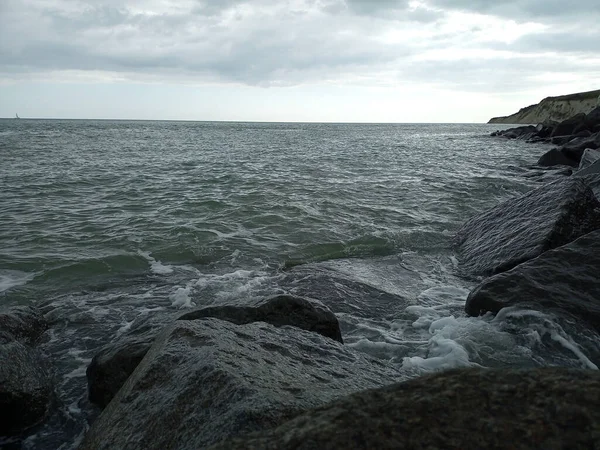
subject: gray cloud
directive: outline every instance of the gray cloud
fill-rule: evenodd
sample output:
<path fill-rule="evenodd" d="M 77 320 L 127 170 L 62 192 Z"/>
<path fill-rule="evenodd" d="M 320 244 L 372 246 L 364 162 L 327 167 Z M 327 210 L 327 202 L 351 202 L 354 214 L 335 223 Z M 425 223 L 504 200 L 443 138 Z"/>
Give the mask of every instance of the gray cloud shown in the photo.
<path fill-rule="evenodd" d="M 560 70 L 590 70 L 589 66 L 572 60 L 570 68 L 559 69 L 545 59 L 544 52 L 580 55 L 582 60 L 600 56 L 596 27 L 580 26 L 591 22 L 600 9 L 598 0 L 581 1 L 562 15 L 565 6 L 555 0 L 503 0 L 499 1 L 433 0 L 418 5 L 407 0 L 291 0 L 284 2 L 273 0 L 172 1 L 132 0 L 125 2 L 114 0 L 2 0 L 0 7 L 0 76 L 18 78 L 24 74 L 43 74 L 49 71 L 100 71 L 117 73 L 127 77 L 147 76 L 167 80 L 221 81 L 264 86 L 277 86 L 336 80 L 394 85 L 409 82 L 437 83 L 477 90 L 492 87 L 515 88 L 509 79 L 534 80 L 537 74 Z M 458 10 L 545 24 L 549 29 L 528 33 L 508 43 L 492 39 L 486 42 L 487 26 L 475 23 L 468 29 L 449 22 L 449 12 Z M 475 55 L 454 60 L 419 58 L 430 51 L 460 55 L 474 50 L 492 53 L 501 49 L 511 55 L 483 58 Z"/>

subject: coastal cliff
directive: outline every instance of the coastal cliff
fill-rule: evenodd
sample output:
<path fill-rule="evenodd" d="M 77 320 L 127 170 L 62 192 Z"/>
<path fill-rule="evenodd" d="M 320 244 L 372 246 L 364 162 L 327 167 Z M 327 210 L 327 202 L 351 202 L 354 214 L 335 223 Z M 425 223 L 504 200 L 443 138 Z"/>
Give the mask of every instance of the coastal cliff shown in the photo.
<path fill-rule="evenodd" d="M 554 97 L 548 97 L 544 99 L 539 103 L 523 108 L 516 113 L 508 116 L 491 118 L 488 123 L 493 124 L 536 124 L 548 121 L 562 121 L 580 113 L 586 114 L 593 110 L 600 102 L 600 90 L 586 92 Z"/>

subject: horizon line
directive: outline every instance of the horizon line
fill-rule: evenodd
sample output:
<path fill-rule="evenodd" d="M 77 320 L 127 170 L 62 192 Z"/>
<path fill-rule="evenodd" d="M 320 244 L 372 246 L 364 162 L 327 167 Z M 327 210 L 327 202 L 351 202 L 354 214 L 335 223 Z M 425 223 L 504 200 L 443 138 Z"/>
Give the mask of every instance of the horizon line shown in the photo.
<path fill-rule="evenodd" d="M 113 118 L 65 118 L 43 117 L 19 117 L 20 118 L 12 117 L 0 117 L 0 120 L 7 120 L 11 121 L 20 120 L 54 120 L 58 121 L 62 120 L 69 121 L 119 121 L 142 122 L 184 122 L 207 123 L 279 123 L 283 124 L 287 123 L 292 124 L 396 124 L 400 125 L 405 124 L 431 124 L 446 125 L 455 124 L 459 125 L 488 124 L 487 122 L 391 122 L 343 121 L 292 121 L 248 120 L 215 120 L 181 119 L 135 119 Z"/>

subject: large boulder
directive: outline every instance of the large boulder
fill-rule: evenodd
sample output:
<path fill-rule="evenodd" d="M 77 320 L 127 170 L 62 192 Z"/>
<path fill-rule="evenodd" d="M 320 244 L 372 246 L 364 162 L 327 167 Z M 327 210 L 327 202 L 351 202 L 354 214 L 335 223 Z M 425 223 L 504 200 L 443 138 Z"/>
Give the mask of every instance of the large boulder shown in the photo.
<path fill-rule="evenodd" d="M 178 320 L 192 320 L 209 317 L 219 318 L 239 325 L 262 321 L 277 326 L 289 325 L 317 333 L 329 338 L 342 342 L 342 337 L 337 318 L 327 307 L 317 301 L 288 295 L 281 295 L 275 297 L 242 304 L 211 306 L 188 312 L 180 316 Z M 87 369 L 87 378 L 90 401 L 103 407 L 107 405 L 141 361 L 164 325 L 164 321 L 150 320 L 134 327 L 120 338 L 104 347 L 95 355 Z"/>
<path fill-rule="evenodd" d="M 551 136 L 559 136 L 572 135 L 574 131 L 581 123 L 585 121 L 586 115 L 585 113 L 580 113 L 572 117 L 561 122 L 555 126 Z"/>
<path fill-rule="evenodd" d="M 525 125 L 527 126 L 522 126 L 494 132 L 490 135 L 496 137 L 504 137 L 510 139 L 515 139 L 526 140 L 531 138 L 537 135 L 542 128 L 539 126 Z"/>
<path fill-rule="evenodd" d="M 52 397 L 52 387 L 49 376 L 39 355 L 34 349 L 16 340 L 11 342 L 0 343 L 0 436 L 12 435 L 17 434 L 41 422 L 47 416 Z"/>
<path fill-rule="evenodd" d="M 558 149 L 555 148 L 550 150 L 541 156 L 538 161 L 536 165 L 547 167 L 561 165 L 566 165 L 574 167 L 577 167 L 578 163 L 575 160 L 568 157 Z"/>
<path fill-rule="evenodd" d="M 596 149 L 587 148 L 584 152 L 581 159 L 579 164 L 578 171 L 585 169 L 590 166 L 597 161 L 600 160 L 600 150 Z"/>
<path fill-rule="evenodd" d="M 458 231 L 455 237 L 455 242 L 463 272 L 473 275 L 488 275 L 506 271 L 523 262 L 536 257 L 546 251 L 568 243 L 587 233 L 600 228 L 600 203 L 584 178 L 570 177 L 549 183 L 516 198 L 511 199 L 468 220 Z"/>
<path fill-rule="evenodd" d="M 584 130 L 592 132 L 597 132 L 600 125 L 600 105 L 593 110 L 587 114 L 584 120 L 574 129 L 574 133 Z"/>
<path fill-rule="evenodd" d="M 164 326 L 164 321 L 150 320 L 133 325 L 130 331 L 100 349 L 88 366 L 86 372 L 89 400 L 103 408 L 108 404 L 145 356 L 160 331 Z"/>
<path fill-rule="evenodd" d="M 545 310 L 551 309 L 565 311 L 578 317 L 600 330 L 600 279 L 598 272 L 600 265 L 600 230 L 590 233 L 564 246 L 551 250 L 504 273 L 498 274 L 483 281 L 468 296 L 465 307 L 467 314 L 474 316 L 490 311 L 494 313 L 505 307 L 524 304 L 530 307 Z"/>
<path fill-rule="evenodd" d="M 213 317 L 239 324 L 244 324 L 261 321 L 277 326 L 289 325 L 320 334 L 343 343 L 338 320 L 335 315 L 325 306 L 319 302 L 291 295 L 279 295 L 266 300 L 262 300 L 246 305 L 223 305 L 207 307 L 186 313 L 179 317 L 179 320 L 194 320 L 200 318 Z"/>
<path fill-rule="evenodd" d="M 364 389 L 385 385 L 402 379 L 399 372 L 387 365 L 354 352 L 336 341 L 311 332 L 288 326 L 279 328 L 263 322 L 240 325 L 211 318 L 191 321 L 177 320 L 161 333 L 145 357 L 115 397 L 92 426 L 79 450 L 126 448 L 130 450 L 176 448 L 181 450 L 202 448 L 230 437 L 275 427 L 310 408 L 320 406 L 339 397 Z"/>
<path fill-rule="evenodd" d="M 545 368 L 527 371 L 511 370 L 460 369 L 423 377 L 406 382 L 358 393 L 305 413 L 274 429 L 229 440 L 214 446 L 210 450 L 299 449 L 392 449 L 415 450 L 446 449 L 595 449 L 600 441 L 600 375 L 597 371 Z"/>
<path fill-rule="evenodd" d="M 565 156 L 579 163 L 585 150 L 589 148 L 590 149 L 596 149 L 600 148 L 600 134 L 595 134 L 588 137 L 583 137 L 575 138 L 563 146 L 560 150 Z"/>
<path fill-rule="evenodd" d="M 46 321 L 39 311 L 29 306 L 15 306 L 6 308 L 0 310 L 0 342 L 7 342 L 17 340 L 29 344 L 34 344 L 48 327 L 48 325 Z"/>

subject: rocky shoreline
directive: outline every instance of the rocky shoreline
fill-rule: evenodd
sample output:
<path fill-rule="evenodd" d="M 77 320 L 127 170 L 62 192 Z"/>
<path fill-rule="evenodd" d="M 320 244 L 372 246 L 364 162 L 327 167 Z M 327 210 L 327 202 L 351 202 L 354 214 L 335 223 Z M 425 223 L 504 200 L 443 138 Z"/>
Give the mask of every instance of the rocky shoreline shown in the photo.
<path fill-rule="evenodd" d="M 102 411 L 82 441 L 80 449 L 152 449 L 407 448 L 596 448 L 600 443 L 600 356 L 591 349 L 580 349 L 587 369 L 550 368 L 530 370 L 468 368 L 443 372 L 409 380 L 395 368 L 344 345 L 338 320 L 327 306 L 327 300 L 281 295 L 251 303 L 214 306 L 136 323 L 124 335 L 99 350 L 87 369 L 89 397 Z M 586 115 L 579 115 L 562 122 L 515 128 L 492 134 L 496 137 L 558 144 L 531 167 L 537 173 L 552 168 L 550 181 L 527 193 L 495 206 L 468 220 L 456 233 L 454 243 L 461 275 L 479 282 L 466 299 L 465 310 L 468 315 L 501 314 L 502 309 L 522 304 L 534 310 L 554 312 L 567 320 L 581 321 L 600 331 L 600 279 L 596 274 L 600 263 L 600 200 L 600 107 Z M 48 326 L 43 316 L 32 307 L 14 307 L 0 312 L 0 435 L 19 435 L 43 422 L 53 407 L 52 371 L 35 346 Z"/>

